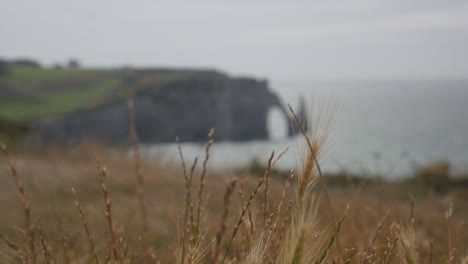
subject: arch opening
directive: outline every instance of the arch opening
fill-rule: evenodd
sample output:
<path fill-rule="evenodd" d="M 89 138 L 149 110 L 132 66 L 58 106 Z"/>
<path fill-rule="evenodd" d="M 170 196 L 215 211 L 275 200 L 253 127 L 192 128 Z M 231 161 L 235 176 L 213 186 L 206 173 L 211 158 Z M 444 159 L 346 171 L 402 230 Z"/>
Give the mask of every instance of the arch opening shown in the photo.
<path fill-rule="evenodd" d="M 283 140 L 287 138 L 288 136 L 288 120 L 281 108 L 277 106 L 274 106 L 268 110 L 267 119 L 267 124 L 268 138 L 271 140 Z"/>

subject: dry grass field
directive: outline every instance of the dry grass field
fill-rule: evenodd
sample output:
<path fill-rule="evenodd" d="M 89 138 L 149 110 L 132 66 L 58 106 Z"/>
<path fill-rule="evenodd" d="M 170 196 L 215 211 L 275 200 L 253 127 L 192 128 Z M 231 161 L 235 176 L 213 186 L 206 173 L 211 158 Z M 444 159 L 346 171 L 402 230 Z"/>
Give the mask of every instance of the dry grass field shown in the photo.
<path fill-rule="evenodd" d="M 2 145 L 3 161 L 0 166 L 0 263 L 339 263 L 468 263 L 468 202 L 468 189 L 451 187 L 442 193 L 406 182 L 364 181 L 336 185 L 323 177 L 320 167 L 320 151 L 326 139 L 326 135 L 309 132 L 300 168 L 294 168 L 284 180 L 273 176 L 271 172 L 281 155 L 280 150 L 265 159 L 265 173 L 245 173 L 210 170 L 209 149 L 212 142 L 209 136 L 205 157 L 200 157 L 195 161 L 185 160 L 179 167 L 166 167 L 156 161 L 139 158 L 137 136 L 133 137 L 133 153 L 123 149 L 106 148 L 93 144 L 85 144 L 69 149 L 49 149 L 45 151 L 11 153 Z"/>

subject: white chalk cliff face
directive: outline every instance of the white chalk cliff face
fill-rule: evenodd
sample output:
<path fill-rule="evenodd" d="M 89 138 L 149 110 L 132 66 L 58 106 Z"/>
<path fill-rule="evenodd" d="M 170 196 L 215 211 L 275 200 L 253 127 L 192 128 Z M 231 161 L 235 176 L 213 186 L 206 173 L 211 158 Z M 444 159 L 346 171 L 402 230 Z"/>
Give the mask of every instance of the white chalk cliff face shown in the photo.
<path fill-rule="evenodd" d="M 244 141 L 269 139 L 269 134 L 267 125 L 268 113 L 273 107 L 287 118 L 288 115 L 286 109 L 275 94 L 270 90 L 266 81 L 247 78 L 232 78 L 220 73 L 194 75 L 159 86 L 146 88 L 131 95 L 134 105 L 138 135 L 141 142 L 147 143 L 173 142 L 177 135 L 183 142 L 204 142 L 210 129 L 215 128 L 215 139 L 219 141 Z M 127 141 L 129 137 L 129 129 L 127 103 L 128 98 L 123 98 L 96 108 L 66 116 L 59 120 L 40 123 L 33 132 L 33 137 L 40 143 L 60 142 L 71 143 L 78 142 L 86 138 L 95 138 L 103 140 L 111 144 L 119 144 Z M 289 134 L 292 129 L 288 123 L 287 130 Z"/>

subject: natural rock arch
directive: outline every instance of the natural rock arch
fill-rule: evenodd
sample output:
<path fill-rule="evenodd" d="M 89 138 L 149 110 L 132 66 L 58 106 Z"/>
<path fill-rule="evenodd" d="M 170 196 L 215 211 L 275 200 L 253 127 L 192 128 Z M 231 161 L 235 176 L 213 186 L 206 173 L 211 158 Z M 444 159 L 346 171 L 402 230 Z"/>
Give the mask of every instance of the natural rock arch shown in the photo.
<path fill-rule="evenodd" d="M 231 78 L 223 74 L 210 74 L 199 76 L 195 75 L 156 87 L 149 87 L 134 93 L 131 97 L 134 103 L 134 108 L 136 119 L 135 123 L 139 138 L 142 143 L 174 142 L 175 135 L 185 142 L 205 142 L 207 133 L 211 128 L 215 128 L 215 140 L 224 141 L 237 141 L 260 140 L 268 139 L 267 120 L 268 112 L 273 106 L 279 109 L 288 118 L 288 112 L 279 99 L 269 88 L 267 81 L 248 78 Z M 58 120 L 42 122 L 37 126 L 35 137 L 40 142 L 78 142 L 89 137 L 102 139 L 111 144 L 117 144 L 128 141 L 129 131 L 127 103 L 128 98 L 124 98 L 96 108 L 66 116 Z M 293 128 L 289 124 L 288 135 L 292 135 Z"/>

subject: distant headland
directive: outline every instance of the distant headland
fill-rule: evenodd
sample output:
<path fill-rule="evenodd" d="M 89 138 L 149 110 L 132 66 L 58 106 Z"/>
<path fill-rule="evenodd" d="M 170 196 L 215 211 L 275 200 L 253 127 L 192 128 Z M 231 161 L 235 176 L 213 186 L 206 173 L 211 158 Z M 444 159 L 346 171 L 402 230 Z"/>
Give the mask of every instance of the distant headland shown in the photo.
<path fill-rule="evenodd" d="M 60 142 L 78 142 L 86 138 L 102 139 L 111 144 L 118 144 L 129 139 L 129 126 L 127 102 L 132 99 L 136 118 L 135 123 L 141 143 L 150 143 L 173 142 L 176 135 L 186 142 L 201 142 L 206 140 L 206 135 L 212 127 L 216 130 L 215 139 L 222 141 L 241 141 L 268 139 L 267 122 L 268 112 L 273 108 L 279 108 L 286 118 L 290 116 L 280 98 L 269 88 L 267 80 L 245 77 L 232 77 L 218 70 L 150 68 L 135 68 L 127 67 L 103 69 L 93 69 L 81 68 L 77 60 L 72 60 L 64 66 L 44 67 L 34 60 L 20 59 L 11 61 L 0 60 L 0 117 L 27 125 L 32 138 L 41 143 Z M 301 118 L 305 118 L 305 109 L 298 109 Z M 293 134 L 294 129 L 290 124 L 289 135 Z"/>

